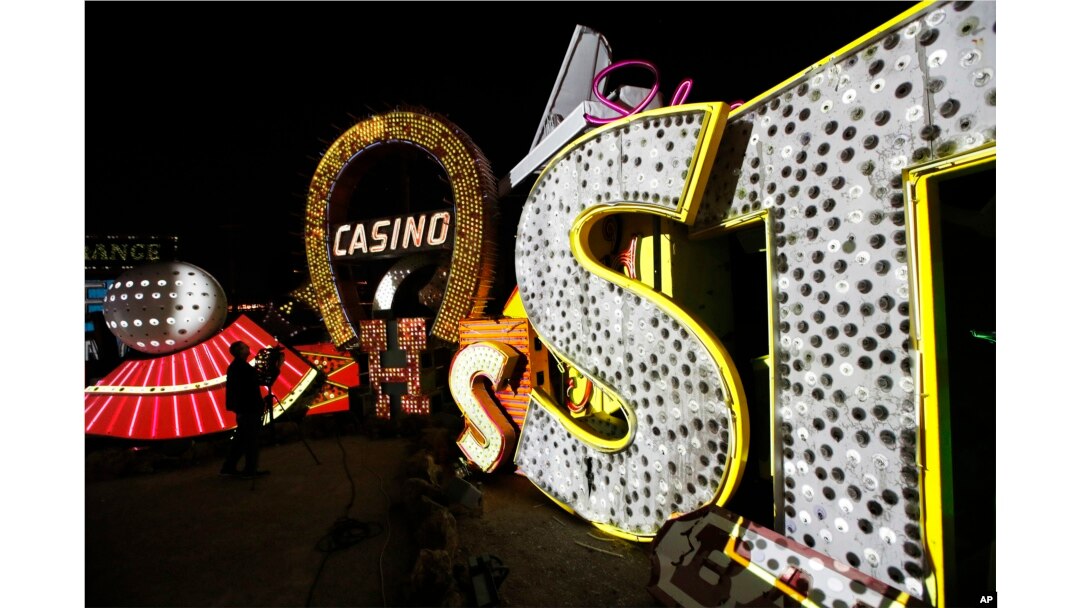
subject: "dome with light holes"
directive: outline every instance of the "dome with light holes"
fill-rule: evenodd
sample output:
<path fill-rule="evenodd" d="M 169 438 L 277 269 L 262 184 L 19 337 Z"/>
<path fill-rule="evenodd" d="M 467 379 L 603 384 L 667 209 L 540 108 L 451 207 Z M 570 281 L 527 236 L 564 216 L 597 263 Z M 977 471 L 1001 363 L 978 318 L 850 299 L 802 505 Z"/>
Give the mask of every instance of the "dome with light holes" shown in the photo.
<path fill-rule="evenodd" d="M 140 266 L 124 272 L 107 290 L 103 308 L 106 325 L 114 335 L 126 345 L 141 352 L 160 355 L 180 351 L 195 345 L 212 336 L 224 326 L 227 313 L 227 303 L 223 288 L 209 273 L 199 267 L 181 262 L 162 262 Z"/>

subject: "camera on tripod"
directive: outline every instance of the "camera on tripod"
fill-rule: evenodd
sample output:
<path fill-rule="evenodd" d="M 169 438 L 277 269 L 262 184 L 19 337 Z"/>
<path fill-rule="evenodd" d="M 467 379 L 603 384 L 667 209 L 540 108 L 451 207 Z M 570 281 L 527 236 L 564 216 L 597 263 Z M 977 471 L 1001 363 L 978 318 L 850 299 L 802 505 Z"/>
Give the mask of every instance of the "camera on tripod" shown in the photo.
<path fill-rule="evenodd" d="M 256 354 L 252 361 L 252 366 L 255 371 L 258 382 L 267 389 L 267 393 L 264 397 L 264 416 L 270 431 L 271 440 L 277 442 L 274 437 L 275 409 L 275 402 L 280 410 L 280 414 L 284 414 L 286 406 L 274 395 L 272 387 L 278 377 L 285 360 L 285 347 L 280 345 L 264 347 Z M 317 464 L 321 463 L 301 433 L 300 438 Z"/>
<path fill-rule="evenodd" d="M 283 346 L 274 346 L 261 349 L 255 356 L 253 366 L 256 372 L 259 383 L 269 389 L 274 383 L 280 373 L 280 369 L 283 363 L 285 358 Z"/>

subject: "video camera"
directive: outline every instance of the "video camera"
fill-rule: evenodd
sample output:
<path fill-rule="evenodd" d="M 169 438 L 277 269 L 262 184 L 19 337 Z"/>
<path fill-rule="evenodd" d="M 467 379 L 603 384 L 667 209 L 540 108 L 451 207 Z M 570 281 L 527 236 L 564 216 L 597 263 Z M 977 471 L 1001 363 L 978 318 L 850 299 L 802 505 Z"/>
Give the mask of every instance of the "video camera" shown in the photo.
<path fill-rule="evenodd" d="M 253 365 L 260 383 L 268 388 L 272 386 L 278 377 L 280 370 L 285 358 L 283 346 L 274 346 L 261 349 L 255 356 Z"/>

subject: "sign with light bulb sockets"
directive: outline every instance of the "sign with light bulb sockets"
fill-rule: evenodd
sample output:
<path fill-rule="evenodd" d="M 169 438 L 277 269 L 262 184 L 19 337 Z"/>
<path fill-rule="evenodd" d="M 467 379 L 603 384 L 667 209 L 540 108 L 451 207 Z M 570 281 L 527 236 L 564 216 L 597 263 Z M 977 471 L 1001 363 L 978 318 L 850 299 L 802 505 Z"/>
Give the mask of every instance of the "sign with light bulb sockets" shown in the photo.
<path fill-rule="evenodd" d="M 577 137 L 551 158 L 531 189 L 518 220 L 514 259 L 521 315 L 535 333 L 536 347 L 508 348 L 490 338 L 465 343 L 450 371 L 466 422 L 462 451 L 489 472 L 510 461 L 551 499 L 614 535 L 654 543 L 657 559 L 681 566 L 655 569 L 649 588 L 664 602 L 692 604 L 702 597 L 723 605 L 755 596 L 754 584 L 799 602 L 957 605 L 973 590 L 993 593 L 993 531 L 980 531 L 973 551 L 963 555 L 943 513 L 959 507 L 992 523 L 993 502 L 972 499 L 972 484 L 945 472 L 972 465 L 959 445 L 966 422 L 950 421 L 972 401 L 972 376 L 957 383 L 939 363 L 950 348 L 968 348 L 964 334 L 944 334 L 943 239 L 957 238 L 972 255 L 949 254 L 970 265 L 993 266 L 993 188 L 950 199 L 927 172 L 991 166 L 996 156 L 996 17 L 994 3 L 921 3 L 745 104 L 697 103 L 652 110 L 613 121 Z M 379 226 L 313 224 L 321 250 L 357 251 L 394 241 L 393 220 Z M 513 355 L 535 362 L 545 358 L 545 381 L 529 385 L 528 412 L 512 422 L 504 406 L 478 392 L 485 382 L 504 392 L 518 385 Z M 969 334 L 992 346 L 993 327 L 972 320 Z M 610 219 L 626 227 L 613 241 L 599 234 Z M 745 587 L 722 598 L 713 592 L 729 584 Z M 981 461 L 973 469 L 993 481 L 993 469 Z M 695 534 L 691 553 L 676 535 Z M 949 328 L 968 321 L 954 314 Z"/>

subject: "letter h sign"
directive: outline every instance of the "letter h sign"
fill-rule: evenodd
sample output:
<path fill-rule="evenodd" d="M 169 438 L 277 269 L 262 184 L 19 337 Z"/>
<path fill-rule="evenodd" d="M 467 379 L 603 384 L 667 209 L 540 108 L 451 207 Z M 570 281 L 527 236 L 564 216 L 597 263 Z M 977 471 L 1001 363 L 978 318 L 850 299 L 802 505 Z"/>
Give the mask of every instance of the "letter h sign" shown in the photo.
<path fill-rule="evenodd" d="M 405 383 L 405 394 L 400 396 L 402 413 L 426 415 L 430 413 L 429 396 L 422 393 L 420 355 L 427 347 L 427 334 L 425 318 L 405 318 L 393 320 L 397 346 L 392 350 L 388 345 L 387 321 L 382 319 L 364 320 L 359 322 L 361 350 L 368 354 L 369 368 L 369 380 L 376 397 L 375 410 L 376 418 L 391 419 L 391 396 L 384 385 L 394 383 Z M 400 359 L 403 354 L 405 362 L 403 366 L 390 367 L 392 359 Z"/>

